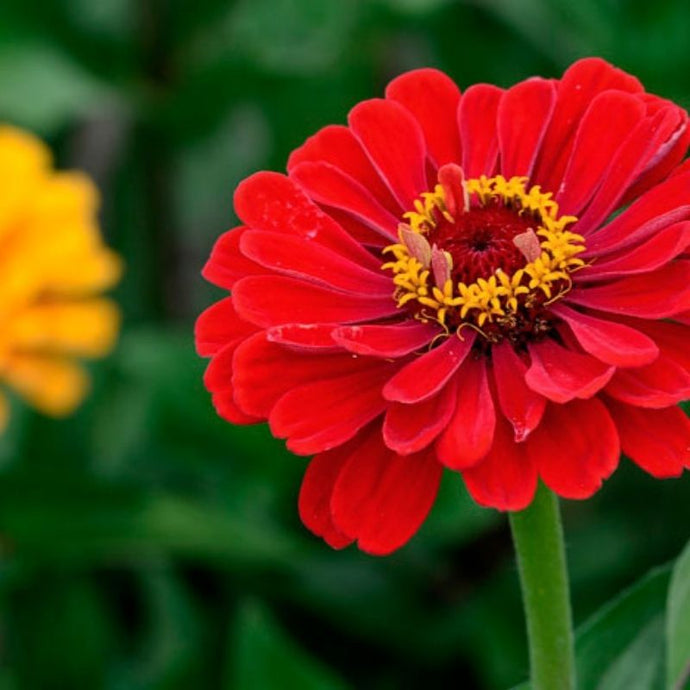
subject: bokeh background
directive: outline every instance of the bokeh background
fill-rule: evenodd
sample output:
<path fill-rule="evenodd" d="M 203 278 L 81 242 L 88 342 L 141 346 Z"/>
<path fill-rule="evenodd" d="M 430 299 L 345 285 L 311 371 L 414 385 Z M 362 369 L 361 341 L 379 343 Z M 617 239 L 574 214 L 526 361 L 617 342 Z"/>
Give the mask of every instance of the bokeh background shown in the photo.
<path fill-rule="evenodd" d="M 457 477 L 447 475 L 431 517 L 410 545 L 386 560 L 331 550 L 300 526 L 295 501 L 306 460 L 290 456 L 262 427 L 234 428 L 216 418 L 201 382 L 204 364 L 193 352 L 192 331 L 195 315 L 221 295 L 198 275 L 216 237 L 234 224 L 231 192 L 241 178 L 261 168 L 283 170 L 289 152 L 323 124 L 342 123 L 355 102 L 381 94 L 386 81 L 406 69 L 430 65 L 446 70 L 462 86 L 483 80 L 506 86 L 529 75 L 558 76 L 576 57 L 598 54 L 639 76 L 650 90 L 690 106 L 690 11 L 685 0 L 474 0 L 3 0 L 0 4 L 0 119 L 29 128 L 50 142 L 60 167 L 87 170 L 102 189 L 102 223 L 108 242 L 126 258 L 127 274 L 115 294 L 125 312 L 122 337 L 114 356 L 94 366 L 95 390 L 78 414 L 66 421 L 49 421 L 15 403 L 10 428 L 0 439 L 0 689 L 5 690 L 195 690 L 508 688 L 526 678 L 527 662 L 517 578 L 505 516 L 473 506 Z M 626 462 L 594 500 L 564 505 L 576 622 L 581 623 L 621 588 L 677 555 L 690 532 L 690 478 L 666 482 L 651 480 Z"/>

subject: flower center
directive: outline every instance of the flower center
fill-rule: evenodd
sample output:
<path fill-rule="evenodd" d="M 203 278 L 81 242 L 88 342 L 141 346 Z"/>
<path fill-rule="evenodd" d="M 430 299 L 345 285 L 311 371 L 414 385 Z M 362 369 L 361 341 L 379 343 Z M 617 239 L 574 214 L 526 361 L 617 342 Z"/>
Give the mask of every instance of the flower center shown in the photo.
<path fill-rule="evenodd" d="M 470 212 L 461 214 L 451 223 L 441 215 L 438 222 L 427 231 L 426 238 L 430 245 L 439 247 L 450 254 L 452 264 L 451 277 L 454 281 L 468 284 L 476 282 L 478 278 L 494 275 L 498 269 L 510 275 L 524 265 L 525 257 L 512 239 L 517 236 L 529 231 L 535 225 L 527 217 L 518 215 L 504 206 L 491 205 L 477 207 Z"/>
<path fill-rule="evenodd" d="M 435 321 L 451 332 L 470 325 L 492 344 L 507 338 L 517 345 L 543 335 L 553 326 L 547 307 L 568 291 L 572 285 L 571 273 L 586 265 L 577 255 L 585 249 L 583 237 L 566 229 L 578 219 L 573 216 L 559 216 L 557 203 L 537 186 L 526 188 L 527 178 L 514 177 L 507 180 L 502 176 L 466 179 L 458 165 L 446 165 L 438 171 L 439 184 L 415 202 L 415 210 L 403 214 L 406 222 L 399 225 L 399 242 L 383 249 L 393 257 L 381 267 L 392 271 L 397 305 L 411 312 L 414 317 L 424 322 Z"/>

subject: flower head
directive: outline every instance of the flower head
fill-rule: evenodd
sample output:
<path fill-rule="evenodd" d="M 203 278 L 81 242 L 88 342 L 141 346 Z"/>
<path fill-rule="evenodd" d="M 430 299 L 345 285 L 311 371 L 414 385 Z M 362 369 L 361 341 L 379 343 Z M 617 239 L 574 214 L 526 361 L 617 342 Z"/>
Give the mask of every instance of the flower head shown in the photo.
<path fill-rule="evenodd" d="M 315 455 L 307 470 L 298 503 L 304 524 L 336 548 L 356 540 L 364 551 L 387 554 L 415 533 L 434 501 L 443 467 L 459 471 L 476 502 L 503 510 L 521 510 L 531 502 L 539 479 L 564 498 L 592 496 L 617 466 L 621 450 L 646 471 L 657 477 L 677 476 L 690 464 L 690 424 L 676 403 L 690 396 L 690 254 L 690 166 L 681 163 L 690 139 L 686 111 L 646 91 L 636 79 L 599 59 L 584 59 L 571 66 L 560 80 L 531 78 L 505 90 L 481 83 L 462 92 L 447 76 L 431 68 L 409 72 L 389 83 L 385 98 L 362 102 L 349 113 L 348 126 L 327 126 L 291 154 L 287 176 L 263 171 L 242 182 L 235 195 L 235 209 L 244 225 L 221 236 L 203 273 L 207 279 L 233 293 L 200 316 L 196 334 L 199 353 L 212 357 L 205 379 L 219 414 L 235 423 L 267 422 L 295 454 Z"/>
<path fill-rule="evenodd" d="M 53 171 L 50 153 L 44 144 L 28 133 L 8 126 L 0 126 L 0 260 L 2 276 L 0 283 L 0 381 L 42 412 L 54 416 L 67 415 L 80 403 L 88 388 L 88 376 L 78 359 L 104 356 L 113 345 L 119 324 L 119 312 L 113 303 L 99 295 L 119 279 L 122 267 L 119 258 L 102 244 L 96 217 L 98 195 L 92 183 L 79 173 Z M 5 425 L 8 410 L 6 397 L 0 394 L 0 424 Z"/>

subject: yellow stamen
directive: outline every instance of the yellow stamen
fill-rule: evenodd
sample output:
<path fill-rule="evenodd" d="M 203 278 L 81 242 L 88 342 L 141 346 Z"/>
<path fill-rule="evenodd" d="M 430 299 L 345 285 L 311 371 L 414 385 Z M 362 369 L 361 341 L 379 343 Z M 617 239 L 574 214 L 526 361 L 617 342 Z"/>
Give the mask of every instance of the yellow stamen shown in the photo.
<path fill-rule="evenodd" d="M 541 192 L 540 186 L 526 187 L 528 179 L 524 177 L 505 178 L 499 175 L 491 178 L 484 176 L 463 181 L 463 192 L 475 206 L 499 204 L 532 221 L 539 244 L 532 240 L 531 254 L 540 254 L 520 268 L 510 276 L 499 268 L 494 275 L 479 278 L 470 284 L 448 280 L 442 285 L 435 284 L 433 271 L 411 254 L 409 238 L 385 248 L 384 253 L 391 254 L 394 260 L 384 263 L 382 268 L 394 272 L 393 281 L 396 287 L 394 297 L 400 307 L 415 301 L 423 308 L 418 315 L 421 320 L 434 320 L 445 327 L 452 313 L 456 316 L 451 323 L 472 326 L 483 333 L 482 328 L 498 319 L 500 324 L 514 322 L 514 316 L 524 305 L 530 308 L 537 304 L 548 305 L 569 291 L 572 284 L 571 273 L 586 265 L 579 256 L 585 249 L 583 236 L 566 229 L 578 220 L 575 216 L 558 216 L 558 205 L 550 193 Z M 426 236 L 443 221 L 456 222 L 446 208 L 444 188 L 440 184 L 415 201 L 415 210 L 403 214 L 411 231 Z"/>

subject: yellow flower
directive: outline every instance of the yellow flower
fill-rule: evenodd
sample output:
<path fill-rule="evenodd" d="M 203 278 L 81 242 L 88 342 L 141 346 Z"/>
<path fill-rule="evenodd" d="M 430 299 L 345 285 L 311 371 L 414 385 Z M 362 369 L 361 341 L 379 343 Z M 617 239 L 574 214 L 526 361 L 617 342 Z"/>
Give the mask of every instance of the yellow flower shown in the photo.
<path fill-rule="evenodd" d="M 122 268 L 120 257 L 103 245 L 97 220 L 98 193 L 91 181 L 80 173 L 53 171 L 50 151 L 42 142 L 30 134 L 12 127 L 0 125 L 0 385 L 11 388 L 39 411 L 54 416 L 63 416 L 72 412 L 88 392 L 89 378 L 79 359 L 101 357 L 109 352 L 116 340 L 120 318 L 116 304 L 99 295 L 119 281 Z M 0 391 L 0 429 L 6 424 L 8 412 L 7 397 Z"/>

